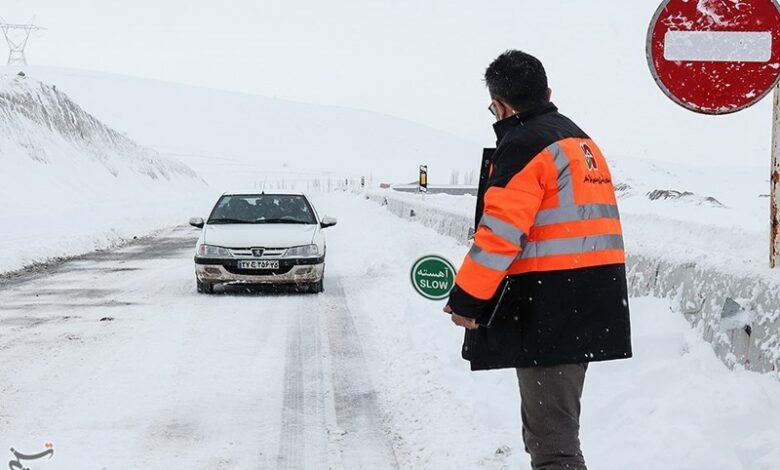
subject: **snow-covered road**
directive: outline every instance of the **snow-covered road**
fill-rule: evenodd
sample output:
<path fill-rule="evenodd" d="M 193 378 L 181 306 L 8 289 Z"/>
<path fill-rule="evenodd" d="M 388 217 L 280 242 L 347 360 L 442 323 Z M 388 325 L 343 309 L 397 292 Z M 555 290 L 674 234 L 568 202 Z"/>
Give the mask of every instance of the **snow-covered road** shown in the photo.
<path fill-rule="evenodd" d="M 6 283 L 2 300 L 2 398 L 0 408 L 3 442 L 31 454 L 45 439 L 56 443 L 56 468 L 77 468 L 88 463 L 90 468 L 281 468 L 397 468 L 351 315 L 337 275 L 329 277 L 323 296 L 234 291 L 226 295 L 206 297 L 194 293 L 191 257 L 196 234 L 184 227 L 114 252 L 92 255 L 57 266 L 50 275 L 33 275 Z"/>
<path fill-rule="evenodd" d="M 459 356 L 461 334 L 435 304 L 413 294 L 407 272 L 416 257 L 436 252 L 458 262 L 467 248 L 411 222 L 399 220 L 377 205 L 348 194 L 324 194 L 316 198 L 320 211 L 339 218 L 339 225 L 330 231 L 326 292 L 322 295 L 230 292 L 226 295 L 204 296 L 195 293 L 192 258 L 195 230 L 181 227 L 115 251 L 91 255 L 56 266 L 45 272 L 0 281 L 0 449 L 12 447 L 27 453 L 39 452 L 47 440 L 55 444 L 53 460 L 29 463 L 30 469 L 133 468 L 252 469 L 364 469 L 528 468 L 520 440 L 516 384 L 511 371 L 471 374 Z M 583 446 L 592 469 L 767 470 L 780 468 L 780 384 L 757 374 L 727 370 L 680 316 L 668 310 L 668 303 L 653 299 L 632 300 L 636 356 L 633 360 L 595 365 L 589 371 L 583 407 Z"/>

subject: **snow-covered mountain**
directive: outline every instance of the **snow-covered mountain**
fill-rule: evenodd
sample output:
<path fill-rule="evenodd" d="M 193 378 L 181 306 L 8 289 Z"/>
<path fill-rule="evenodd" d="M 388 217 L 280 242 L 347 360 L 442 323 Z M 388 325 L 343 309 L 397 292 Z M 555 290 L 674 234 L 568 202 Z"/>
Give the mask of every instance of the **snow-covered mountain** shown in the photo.
<path fill-rule="evenodd" d="M 463 173 L 478 166 L 481 153 L 479 144 L 418 124 L 381 114 L 338 107 L 304 104 L 264 97 L 102 73 L 43 67 L 24 67 L 28 76 L 55 84 L 100 119 L 137 141 L 180 159 L 192 167 L 213 186 L 227 190 L 263 182 L 269 178 L 303 179 L 316 175 L 331 175 L 335 178 L 367 176 L 377 181 L 416 181 L 419 164 L 428 164 L 431 182 L 448 183 L 453 169 Z"/>
<path fill-rule="evenodd" d="M 194 210 L 193 202 L 207 185 L 192 169 L 149 148 L 140 145 L 104 124 L 80 106 L 58 87 L 21 75 L 0 75 L 0 197 L 4 202 L 0 217 L 0 272 L 57 255 L 70 254 L 105 246 L 109 241 L 170 224 Z"/>
<path fill-rule="evenodd" d="M 154 150 L 138 145 L 134 141 L 105 125 L 79 106 L 57 87 L 21 75 L 0 77 L 0 138 L 6 148 L 3 157 L 13 159 L 28 158 L 43 165 L 58 165 L 66 162 L 70 165 L 97 164 L 113 177 L 146 177 L 153 180 L 162 179 L 169 181 L 175 178 L 193 179 L 197 176 L 194 171 L 179 162 L 161 156 Z"/>

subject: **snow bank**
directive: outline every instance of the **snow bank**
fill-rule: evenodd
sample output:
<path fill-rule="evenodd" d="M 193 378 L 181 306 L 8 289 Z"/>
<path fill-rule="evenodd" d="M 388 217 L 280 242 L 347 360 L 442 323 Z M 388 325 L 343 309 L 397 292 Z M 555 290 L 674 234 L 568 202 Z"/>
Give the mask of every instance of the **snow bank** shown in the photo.
<path fill-rule="evenodd" d="M 428 198 L 435 198 L 436 196 L 403 195 L 399 193 L 383 192 L 366 192 L 366 197 L 387 207 L 391 212 L 400 217 L 411 219 L 435 230 L 439 233 L 446 235 L 461 241 L 467 240 L 469 236 L 469 229 L 474 227 L 473 217 L 462 211 L 460 205 L 450 206 L 444 206 L 438 205 Z M 438 198 L 438 201 L 446 201 L 446 198 Z"/>
<path fill-rule="evenodd" d="M 651 214 L 624 213 L 623 220 L 628 258 L 627 262 L 630 293 L 636 297 L 649 295 L 671 299 L 675 310 L 681 313 L 698 328 L 705 339 L 712 343 L 718 356 L 731 367 L 738 366 L 757 371 L 778 373 L 780 367 L 780 273 L 761 268 L 747 257 L 756 254 L 750 250 L 733 250 L 743 243 L 759 236 L 743 229 L 719 230 L 715 227 L 667 219 Z M 395 215 L 418 222 L 462 243 L 467 243 L 469 231 L 474 225 L 473 214 L 475 198 L 467 196 L 457 197 L 442 195 L 424 197 L 389 191 L 370 191 L 364 193 L 365 197 L 384 206 Z M 676 214 L 681 218 L 688 211 L 684 210 Z"/>
<path fill-rule="evenodd" d="M 203 204 L 198 195 L 206 186 L 193 170 L 181 163 L 161 156 L 154 150 L 141 146 L 105 125 L 84 110 L 56 87 L 18 75 L 0 76 L 0 198 L 3 202 L 0 224 L 0 273 L 53 257 L 76 254 L 113 245 L 126 238 L 186 220 L 186 216 Z"/>

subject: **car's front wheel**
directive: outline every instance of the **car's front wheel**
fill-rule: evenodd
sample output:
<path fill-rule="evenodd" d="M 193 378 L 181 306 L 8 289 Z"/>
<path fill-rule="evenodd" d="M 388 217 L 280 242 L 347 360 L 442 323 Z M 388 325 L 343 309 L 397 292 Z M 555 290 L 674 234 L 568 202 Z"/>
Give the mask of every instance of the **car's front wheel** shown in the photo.
<path fill-rule="evenodd" d="M 196 278 L 196 282 L 197 292 L 203 294 L 213 294 L 214 292 L 214 284 L 210 283 L 203 282 L 199 279 Z"/>
<path fill-rule="evenodd" d="M 324 277 L 317 281 L 319 282 L 314 283 L 309 286 L 309 291 L 312 293 L 320 293 L 324 292 Z"/>

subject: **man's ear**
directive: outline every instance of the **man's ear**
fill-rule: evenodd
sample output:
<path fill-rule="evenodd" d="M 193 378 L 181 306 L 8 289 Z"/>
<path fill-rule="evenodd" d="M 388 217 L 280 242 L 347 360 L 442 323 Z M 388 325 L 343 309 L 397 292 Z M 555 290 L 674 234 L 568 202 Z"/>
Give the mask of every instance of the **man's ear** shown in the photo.
<path fill-rule="evenodd" d="M 511 108 L 511 106 L 504 102 L 498 99 L 493 99 L 494 104 L 497 112 L 496 118 L 500 121 L 517 113 Z"/>
<path fill-rule="evenodd" d="M 547 91 L 547 95 L 548 101 L 551 100 L 551 99 L 553 92 L 551 88 L 548 88 Z"/>

